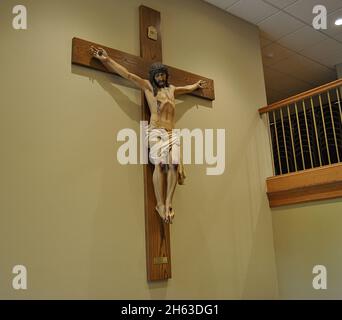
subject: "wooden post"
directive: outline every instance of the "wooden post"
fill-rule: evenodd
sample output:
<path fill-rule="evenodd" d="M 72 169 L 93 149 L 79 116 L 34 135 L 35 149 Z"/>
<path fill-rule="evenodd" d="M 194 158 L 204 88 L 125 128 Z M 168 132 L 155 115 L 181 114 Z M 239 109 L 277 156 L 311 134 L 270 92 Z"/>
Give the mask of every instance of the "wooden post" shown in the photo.
<path fill-rule="evenodd" d="M 156 203 L 153 186 L 152 178 L 154 166 L 150 164 L 144 166 L 145 223 L 147 279 L 150 281 L 163 280 L 171 278 L 171 263 L 170 234 L 169 225 L 164 223 L 160 218 L 155 209 Z M 162 47 L 160 27 L 161 20 L 160 13 L 150 8 L 141 5 L 139 9 L 140 17 L 140 51 L 142 59 L 154 62 L 162 62 Z M 143 92 L 142 95 L 142 116 L 143 120 L 149 121 L 150 115 L 149 107 Z M 148 30 L 152 28 L 156 33 L 156 38 L 152 39 L 148 38 Z"/>

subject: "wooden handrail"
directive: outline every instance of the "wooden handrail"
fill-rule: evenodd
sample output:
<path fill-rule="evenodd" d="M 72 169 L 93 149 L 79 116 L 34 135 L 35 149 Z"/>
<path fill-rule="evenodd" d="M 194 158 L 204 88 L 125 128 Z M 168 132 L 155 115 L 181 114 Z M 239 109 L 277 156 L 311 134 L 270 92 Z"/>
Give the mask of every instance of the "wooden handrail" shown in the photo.
<path fill-rule="evenodd" d="M 274 103 L 267 106 L 263 107 L 258 110 L 260 114 L 267 113 L 267 112 L 275 110 L 287 105 L 291 104 L 304 99 L 312 96 L 317 95 L 328 90 L 335 88 L 342 85 L 342 79 L 339 79 L 334 81 L 315 88 L 285 99 Z"/>

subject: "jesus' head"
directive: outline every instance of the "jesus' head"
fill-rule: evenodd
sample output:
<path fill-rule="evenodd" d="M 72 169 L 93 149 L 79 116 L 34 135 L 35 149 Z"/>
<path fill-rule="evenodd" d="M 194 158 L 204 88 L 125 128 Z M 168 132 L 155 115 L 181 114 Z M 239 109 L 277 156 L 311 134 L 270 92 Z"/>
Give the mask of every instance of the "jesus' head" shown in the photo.
<path fill-rule="evenodd" d="M 161 63 L 157 62 L 158 63 L 153 63 L 150 68 L 149 75 L 150 81 L 152 85 L 154 90 L 154 94 L 156 95 L 158 91 L 158 89 L 162 88 L 167 87 L 169 86 L 168 79 L 169 76 L 167 67 Z"/>

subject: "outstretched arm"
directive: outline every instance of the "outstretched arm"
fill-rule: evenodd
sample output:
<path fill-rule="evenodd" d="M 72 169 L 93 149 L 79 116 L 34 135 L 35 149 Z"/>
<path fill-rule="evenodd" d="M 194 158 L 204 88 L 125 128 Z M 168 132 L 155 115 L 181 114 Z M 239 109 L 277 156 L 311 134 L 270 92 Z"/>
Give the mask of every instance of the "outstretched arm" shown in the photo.
<path fill-rule="evenodd" d="M 183 94 L 190 93 L 200 88 L 204 88 L 206 83 L 204 80 L 200 80 L 194 84 L 181 87 L 175 87 L 175 95 L 179 95 Z"/>
<path fill-rule="evenodd" d="M 131 73 L 124 67 L 109 57 L 106 51 L 102 48 L 97 48 L 93 46 L 91 46 L 90 50 L 90 54 L 94 57 L 101 61 L 104 66 L 110 71 L 112 71 L 118 74 L 124 78 L 131 81 L 132 82 L 141 89 L 144 90 L 150 90 L 152 89 L 150 83 L 146 80 L 139 77 L 138 75 Z"/>

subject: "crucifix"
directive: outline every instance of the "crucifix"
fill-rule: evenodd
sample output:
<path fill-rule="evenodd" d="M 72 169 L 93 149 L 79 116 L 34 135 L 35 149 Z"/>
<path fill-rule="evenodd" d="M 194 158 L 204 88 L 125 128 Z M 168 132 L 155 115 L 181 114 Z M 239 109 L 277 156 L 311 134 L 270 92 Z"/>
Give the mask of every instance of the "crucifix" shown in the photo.
<path fill-rule="evenodd" d="M 142 120 L 152 122 L 151 111 L 151 103 L 156 95 L 155 88 L 150 85 L 151 93 L 146 93 L 149 89 L 149 84 L 155 80 L 159 94 L 160 89 L 166 86 L 168 81 L 173 84 L 165 90 L 165 99 L 171 98 L 167 94 L 172 90 L 172 95 L 177 89 L 183 93 L 190 93 L 195 96 L 214 101 L 214 85 L 212 80 L 178 69 L 158 63 L 162 61 L 162 49 L 160 25 L 161 23 L 160 12 L 154 10 L 145 6 L 139 6 L 140 18 L 140 57 L 77 38 L 73 38 L 72 45 L 72 63 L 97 70 L 118 74 L 127 77 L 138 85 L 142 90 Z M 158 196 L 153 184 L 153 165 L 144 165 L 144 183 L 145 217 L 146 256 L 147 276 L 147 281 L 168 280 L 171 276 L 170 233 L 169 224 L 164 221 L 172 222 L 172 213 L 163 207 L 164 213 L 158 210 L 157 200 Z M 110 56 L 114 69 L 105 66 Z M 150 82 L 143 80 L 149 75 L 153 77 Z M 158 102 L 156 110 L 161 107 Z M 159 214 L 156 214 L 156 208 Z"/>

